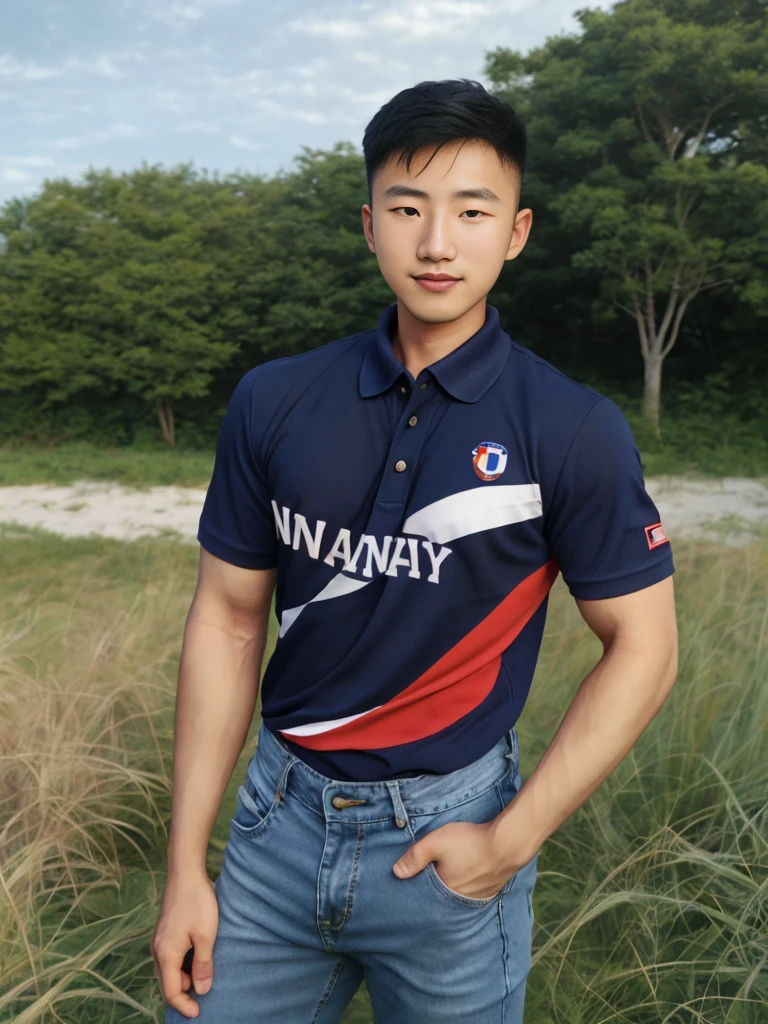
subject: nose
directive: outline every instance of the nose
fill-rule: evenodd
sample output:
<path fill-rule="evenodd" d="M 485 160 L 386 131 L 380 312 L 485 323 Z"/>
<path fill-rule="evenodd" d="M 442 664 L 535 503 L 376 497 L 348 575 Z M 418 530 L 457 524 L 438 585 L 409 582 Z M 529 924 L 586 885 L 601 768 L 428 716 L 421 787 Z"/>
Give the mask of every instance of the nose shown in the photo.
<path fill-rule="evenodd" d="M 450 260 L 454 259 L 456 254 L 455 246 L 450 236 L 447 221 L 448 215 L 435 213 L 424 215 L 424 221 L 416 255 L 419 260 L 431 261 Z"/>

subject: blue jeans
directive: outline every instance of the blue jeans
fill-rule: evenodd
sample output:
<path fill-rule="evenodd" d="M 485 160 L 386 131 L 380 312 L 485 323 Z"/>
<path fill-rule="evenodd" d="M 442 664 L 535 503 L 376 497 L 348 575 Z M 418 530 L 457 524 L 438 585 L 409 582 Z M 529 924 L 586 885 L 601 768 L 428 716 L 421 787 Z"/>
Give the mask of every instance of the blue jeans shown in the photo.
<path fill-rule="evenodd" d="M 538 855 L 516 872 L 497 895 L 480 899 L 467 897 L 448 888 L 431 864 L 410 879 L 398 879 L 391 868 L 410 845 L 432 830 L 452 821 L 488 822 L 499 814 L 521 789 L 517 731 L 513 727 L 486 755 L 463 769 L 445 775 L 425 775 L 385 782 L 337 782 L 320 775 L 295 756 L 262 724 L 256 749 L 240 789 L 221 871 L 215 883 L 220 920 L 213 951 L 213 984 L 206 994 L 193 996 L 199 1004 L 198 1024 L 331 1024 L 338 1021 L 364 978 L 378 1024 L 522 1024 L 526 978 L 531 964 L 532 902 Z M 179 1024 L 190 1019 L 168 1007 L 165 1024 Z"/>

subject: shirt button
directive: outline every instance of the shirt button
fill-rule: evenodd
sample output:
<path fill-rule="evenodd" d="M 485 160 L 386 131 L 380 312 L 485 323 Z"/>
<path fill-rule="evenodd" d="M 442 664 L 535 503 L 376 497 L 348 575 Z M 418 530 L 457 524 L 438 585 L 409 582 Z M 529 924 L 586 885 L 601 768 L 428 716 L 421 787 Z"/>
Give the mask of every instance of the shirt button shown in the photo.
<path fill-rule="evenodd" d="M 416 425 L 418 421 L 418 419 L 416 415 L 412 415 L 408 421 L 408 425 L 412 427 Z"/>
<path fill-rule="evenodd" d="M 422 390 L 424 390 L 428 387 L 428 383 L 422 383 L 420 386 L 421 391 Z"/>
<path fill-rule="evenodd" d="M 407 392 L 407 388 L 405 385 L 401 385 L 400 388 L 401 393 L 405 394 Z"/>
<path fill-rule="evenodd" d="M 406 468 L 406 462 L 402 460 L 399 460 L 394 467 L 397 472 L 403 472 Z"/>

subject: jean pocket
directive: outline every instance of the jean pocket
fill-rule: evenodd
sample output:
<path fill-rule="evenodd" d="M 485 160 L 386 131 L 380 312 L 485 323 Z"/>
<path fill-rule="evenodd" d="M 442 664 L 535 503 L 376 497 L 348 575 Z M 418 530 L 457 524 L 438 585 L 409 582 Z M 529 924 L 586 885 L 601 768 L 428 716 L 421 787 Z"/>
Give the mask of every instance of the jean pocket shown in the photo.
<path fill-rule="evenodd" d="M 509 882 L 498 892 L 488 897 L 481 898 L 469 897 L 450 888 L 440 877 L 434 863 L 430 862 L 425 869 L 438 892 L 454 902 L 468 907 L 484 907 L 499 900 L 510 884 Z"/>
<path fill-rule="evenodd" d="M 504 780 L 500 781 L 486 791 L 461 804 L 432 815 L 425 815 L 412 819 L 414 843 L 430 832 L 451 822 L 469 822 L 477 824 L 487 823 L 497 817 L 506 805 L 504 801 L 505 793 L 502 787 Z M 517 874 L 510 877 L 497 893 L 481 898 L 467 896 L 449 887 L 440 876 L 435 862 L 429 862 L 425 869 L 435 891 L 442 897 L 454 903 L 467 907 L 481 908 L 497 902 L 510 889 Z"/>
<path fill-rule="evenodd" d="M 262 833 L 272 818 L 279 801 L 277 792 L 272 792 L 263 782 L 255 783 L 248 773 L 245 782 L 238 787 L 235 813 L 230 823 L 234 831 L 245 838 L 254 838 Z"/>

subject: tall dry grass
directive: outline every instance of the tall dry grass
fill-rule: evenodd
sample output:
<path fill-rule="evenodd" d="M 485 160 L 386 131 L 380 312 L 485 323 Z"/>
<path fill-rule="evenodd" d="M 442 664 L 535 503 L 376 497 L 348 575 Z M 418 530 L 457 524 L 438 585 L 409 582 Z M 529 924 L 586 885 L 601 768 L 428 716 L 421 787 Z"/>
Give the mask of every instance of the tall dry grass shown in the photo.
<path fill-rule="evenodd" d="M 688 1022 L 763 1024 L 768 1021 L 768 543 L 756 543 L 736 549 L 720 545 L 676 545 L 676 584 L 680 628 L 680 669 L 673 693 L 631 753 L 582 808 L 546 844 L 541 857 L 543 869 L 537 888 L 534 966 L 529 981 L 528 1011 L 532 1022 L 666 1024 Z M 573 688 L 599 654 L 594 638 L 579 629 L 576 608 L 560 591 L 531 700 L 521 719 L 520 730 L 534 740 L 529 763 L 532 771 Z"/>
<path fill-rule="evenodd" d="M 184 597 L 195 584 L 190 549 L 95 542 L 65 542 L 37 533 L 32 539 L 2 542 L 2 614 L 0 620 L 0 884 L 4 898 L 0 921 L 2 976 L 0 1018 L 18 1021 L 128 1019 L 115 1009 L 104 1012 L 109 1001 L 144 1018 L 155 1002 L 133 984 L 147 958 L 147 931 L 163 881 L 165 826 L 168 818 L 172 685 L 179 652 L 178 626 L 185 613 Z"/>
<path fill-rule="evenodd" d="M 164 880 L 166 831 L 169 815 L 173 703 L 183 623 L 196 580 L 197 548 L 161 541 L 61 540 L 36 530 L 7 540 L 0 529 L 0 1021 L 82 1024 L 163 1020 L 164 1007 L 153 974 L 148 945 Z M 534 965 L 529 977 L 526 1024 L 599 1024 L 603 1022 L 764 1024 L 768 1019 L 767 919 L 768 853 L 768 687 L 768 542 L 746 546 L 676 545 L 681 652 L 679 679 L 671 696 L 633 751 L 585 805 L 543 846 L 535 895 Z M 600 648 L 560 583 L 553 593 L 546 637 L 532 693 L 519 724 L 523 775 L 530 774 Z M 255 722 L 212 835 L 208 870 L 216 877 L 239 775 L 251 752 Z M 362 991 L 344 1019 L 349 1024 L 373 1020 Z"/>

